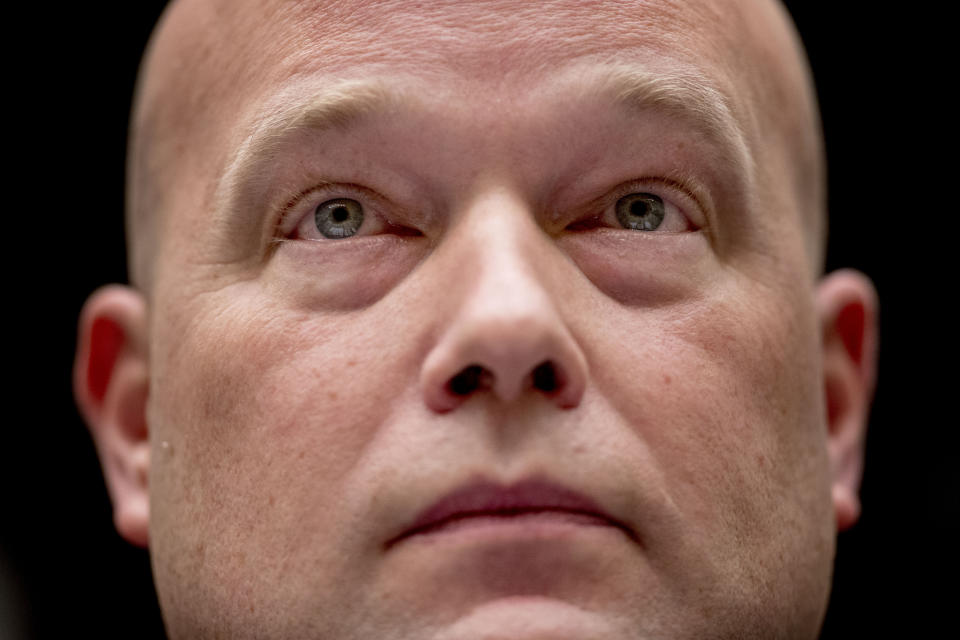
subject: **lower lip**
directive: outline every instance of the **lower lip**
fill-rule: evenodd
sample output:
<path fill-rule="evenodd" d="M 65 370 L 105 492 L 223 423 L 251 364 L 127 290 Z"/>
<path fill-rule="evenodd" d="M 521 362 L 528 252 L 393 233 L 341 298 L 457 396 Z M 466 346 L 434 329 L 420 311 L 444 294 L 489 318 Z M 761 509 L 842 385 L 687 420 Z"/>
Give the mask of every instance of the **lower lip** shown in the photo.
<path fill-rule="evenodd" d="M 514 538 L 547 538 L 561 536 L 584 531 L 602 529 L 620 531 L 618 527 L 605 518 L 591 514 L 551 510 L 522 512 L 515 514 L 479 514 L 450 519 L 439 524 L 419 530 L 408 536 L 410 538 L 431 539 L 476 537 L 485 538 L 493 537 Z"/>

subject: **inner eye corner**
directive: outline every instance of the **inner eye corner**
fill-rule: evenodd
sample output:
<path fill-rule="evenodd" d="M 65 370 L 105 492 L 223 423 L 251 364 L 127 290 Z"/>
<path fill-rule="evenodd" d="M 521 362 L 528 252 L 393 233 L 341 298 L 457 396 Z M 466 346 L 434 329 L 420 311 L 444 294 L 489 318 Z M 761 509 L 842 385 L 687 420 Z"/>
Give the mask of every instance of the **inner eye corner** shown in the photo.
<path fill-rule="evenodd" d="M 417 228 L 399 225 L 391 225 L 390 232 L 397 236 L 408 237 L 425 237 L 425 234 Z"/>
<path fill-rule="evenodd" d="M 564 231 L 572 231 L 574 232 L 591 230 L 601 226 L 602 222 L 601 216 L 590 216 L 590 217 L 578 219 L 564 227 Z"/>

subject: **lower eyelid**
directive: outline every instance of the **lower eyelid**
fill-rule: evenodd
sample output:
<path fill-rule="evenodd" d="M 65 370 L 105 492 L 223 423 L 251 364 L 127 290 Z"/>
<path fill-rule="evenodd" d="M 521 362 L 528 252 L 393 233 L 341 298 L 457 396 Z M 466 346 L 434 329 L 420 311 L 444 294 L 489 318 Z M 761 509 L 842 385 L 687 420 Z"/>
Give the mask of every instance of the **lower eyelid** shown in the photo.
<path fill-rule="evenodd" d="M 312 211 L 302 217 L 300 222 L 293 230 L 287 237 L 288 239 L 312 241 L 317 242 L 343 242 L 352 238 L 364 237 L 382 232 L 385 225 L 379 221 L 374 221 L 370 220 L 370 216 L 366 214 L 364 219 L 360 226 L 354 234 L 340 238 L 331 238 L 323 236 L 319 229 L 316 229 L 313 220 L 313 216 Z M 308 234 L 301 233 L 301 230 L 305 227 L 312 232 Z"/>

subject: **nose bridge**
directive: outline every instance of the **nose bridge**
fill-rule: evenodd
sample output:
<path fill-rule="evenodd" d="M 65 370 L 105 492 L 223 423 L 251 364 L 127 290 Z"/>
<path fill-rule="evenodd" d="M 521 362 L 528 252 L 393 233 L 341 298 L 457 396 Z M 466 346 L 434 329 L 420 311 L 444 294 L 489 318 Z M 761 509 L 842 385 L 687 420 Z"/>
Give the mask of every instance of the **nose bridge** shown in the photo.
<path fill-rule="evenodd" d="M 518 199 L 503 192 L 496 192 L 475 200 L 449 235 L 454 269 L 459 276 L 450 286 L 463 285 L 455 309 L 444 324 L 437 341 L 424 361 L 421 379 L 425 400 L 431 409 L 442 412 L 454 409 L 471 396 L 487 393 L 502 402 L 513 402 L 526 393 L 536 393 L 565 408 L 577 406 L 585 386 L 585 359 L 563 318 L 552 288 L 550 274 L 552 242 L 540 229 L 527 207 Z"/>
<path fill-rule="evenodd" d="M 543 244 L 548 240 L 532 220 L 521 204 L 508 197 L 501 196 L 485 200 L 471 211 L 466 230 L 474 262 L 465 266 L 474 270 L 475 277 L 468 295 L 464 299 L 461 311 L 468 321 L 481 322 L 489 326 L 546 321 L 544 316 L 558 313 L 549 291 L 549 284 L 540 274 L 544 267 Z"/>

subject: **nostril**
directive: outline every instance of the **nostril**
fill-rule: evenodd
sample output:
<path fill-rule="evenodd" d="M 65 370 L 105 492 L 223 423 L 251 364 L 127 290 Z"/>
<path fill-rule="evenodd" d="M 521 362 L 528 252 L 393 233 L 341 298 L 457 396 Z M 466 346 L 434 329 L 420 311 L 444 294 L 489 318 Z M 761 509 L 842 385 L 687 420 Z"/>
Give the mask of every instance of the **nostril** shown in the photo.
<path fill-rule="evenodd" d="M 532 373 L 534 388 L 546 392 L 551 392 L 556 390 L 558 385 L 556 369 L 552 362 L 545 361 L 537 366 Z"/>
<path fill-rule="evenodd" d="M 474 391 L 480 386 L 481 378 L 484 372 L 483 366 L 478 365 L 470 365 L 463 369 L 449 380 L 448 387 L 453 394 L 462 396 L 468 395 Z"/>

